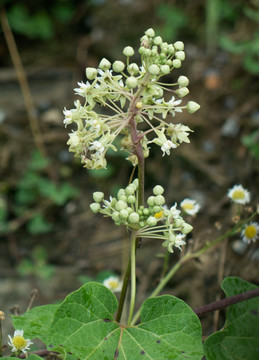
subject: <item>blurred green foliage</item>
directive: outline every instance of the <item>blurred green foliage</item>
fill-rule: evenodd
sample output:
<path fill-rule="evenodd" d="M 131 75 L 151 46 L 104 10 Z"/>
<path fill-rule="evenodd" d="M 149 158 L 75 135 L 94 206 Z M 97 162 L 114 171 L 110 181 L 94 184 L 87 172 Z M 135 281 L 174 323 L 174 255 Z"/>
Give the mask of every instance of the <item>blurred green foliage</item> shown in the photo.
<path fill-rule="evenodd" d="M 104 271 L 100 271 L 95 277 L 92 277 L 84 275 L 80 275 L 78 278 L 79 281 L 83 284 L 87 283 L 88 282 L 95 281 L 99 283 L 103 283 L 104 280 L 112 276 L 117 277 L 117 274 L 114 272 L 110 270 L 102 270 Z"/>
<path fill-rule="evenodd" d="M 253 156 L 257 159 L 259 159 L 259 129 L 257 129 L 250 134 L 246 136 L 242 137 L 242 142 L 249 150 L 252 156 Z"/>

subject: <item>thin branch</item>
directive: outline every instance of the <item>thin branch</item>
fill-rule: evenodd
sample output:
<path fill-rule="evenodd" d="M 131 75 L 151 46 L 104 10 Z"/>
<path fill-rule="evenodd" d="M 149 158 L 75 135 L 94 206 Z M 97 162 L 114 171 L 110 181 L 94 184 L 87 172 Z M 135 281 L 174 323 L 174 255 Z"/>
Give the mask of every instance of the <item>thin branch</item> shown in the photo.
<path fill-rule="evenodd" d="M 259 296 L 259 288 L 258 288 L 239 294 L 219 300 L 209 304 L 202 306 L 198 308 L 194 309 L 194 311 L 198 317 L 201 317 L 207 314 L 207 313 L 222 309 L 231 305 Z"/>

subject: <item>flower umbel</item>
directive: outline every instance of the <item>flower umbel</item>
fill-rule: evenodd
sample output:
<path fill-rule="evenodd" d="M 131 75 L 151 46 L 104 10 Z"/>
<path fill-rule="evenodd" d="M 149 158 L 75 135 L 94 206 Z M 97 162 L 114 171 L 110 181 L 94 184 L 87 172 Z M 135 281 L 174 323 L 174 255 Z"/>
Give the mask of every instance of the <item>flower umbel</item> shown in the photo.
<path fill-rule="evenodd" d="M 188 199 L 184 199 L 180 204 L 181 208 L 185 211 L 186 214 L 194 216 L 192 215 L 196 215 L 200 208 L 200 206 L 197 201 L 196 201 L 192 199 L 186 198 Z"/>
<path fill-rule="evenodd" d="M 244 204 L 249 203 L 250 199 L 250 193 L 241 185 L 235 185 L 230 189 L 228 191 L 228 196 L 233 202 L 244 205 Z"/>
<path fill-rule="evenodd" d="M 255 242 L 259 237 L 259 224 L 255 222 L 251 222 L 250 224 L 246 225 L 246 226 L 242 231 L 241 233 L 242 239 L 245 243 Z"/>
<path fill-rule="evenodd" d="M 25 339 L 23 335 L 23 330 L 15 330 L 14 335 L 12 338 L 9 334 L 8 336 L 9 338 L 8 345 L 12 347 L 11 351 L 16 353 L 17 352 L 21 352 L 26 353 L 27 350 L 30 350 L 30 345 L 34 344 L 28 339 Z"/>
<path fill-rule="evenodd" d="M 120 292 L 122 288 L 122 282 L 118 277 L 114 276 L 110 276 L 110 277 L 106 279 L 103 281 L 103 285 L 105 286 L 113 292 Z"/>

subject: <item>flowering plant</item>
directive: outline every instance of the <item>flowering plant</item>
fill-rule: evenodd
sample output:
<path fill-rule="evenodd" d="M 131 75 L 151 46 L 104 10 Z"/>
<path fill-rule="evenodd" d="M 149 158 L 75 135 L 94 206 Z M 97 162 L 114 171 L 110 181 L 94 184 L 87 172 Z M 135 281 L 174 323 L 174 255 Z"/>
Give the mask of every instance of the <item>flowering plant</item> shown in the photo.
<path fill-rule="evenodd" d="M 256 347 L 253 343 L 255 330 L 259 334 L 257 314 L 259 290 L 256 286 L 236 277 L 226 278 L 221 285 L 228 299 L 193 310 L 182 300 L 170 295 L 157 296 L 181 266 L 192 259 L 196 258 L 231 235 L 240 233 L 245 243 L 255 242 L 259 235 L 259 225 L 253 221 L 256 211 L 243 220 L 242 206 L 250 202 L 250 193 L 239 184 L 228 191 L 228 196 L 238 208 L 239 217 L 231 230 L 196 250 L 188 247 L 187 235 L 192 231 L 192 226 L 185 219 L 185 215 L 195 216 L 201 208 L 198 202 L 188 198 L 180 203 L 180 210 L 176 203 L 168 207 L 163 187 L 157 184 L 153 189 L 153 193 L 145 200 L 144 164 L 153 143 L 159 146 L 164 157 L 183 142 L 188 143 L 191 130 L 188 126 L 174 123 L 176 113 L 185 110 L 193 114 L 200 106 L 192 100 L 183 105 L 182 100 L 188 93 L 189 79 L 182 74 L 173 85 L 161 82 L 162 77 L 181 65 L 185 58 L 184 44 L 178 41 L 173 44 L 166 43 L 149 28 L 140 41 L 139 53 L 142 65 L 130 61 L 136 53 L 131 46 L 124 47 L 125 62 L 117 59 L 113 64 L 102 58 L 98 68 L 86 68 L 87 83 L 79 82 L 75 92 L 83 98 L 83 105 L 78 99 L 73 109 L 64 111 L 64 124 L 75 127 L 69 134 L 68 147 L 81 161 L 84 167 L 91 169 L 105 168 L 107 164 L 106 154 L 108 149 L 115 151 L 121 148 L 128 152 L 127 160 L 138 168 L 138 176 L 118 191 L 117 195 L 106 200 L 103 191 L 94 191 L 91 211 L 110 217 L 116 226 L 124 226 L 131 235 L 129 262 L 122 280 L 112 275 L 101 283 L 89 282 L 68 296 L 61 304 L 36 307 L 19 317 L 13 317 L 15 327 L 23 330 L 16 330 L 13 338 L 9 337 L 9 345 L 16 356 L 27 351 L 32 343 L 23 337 L 23 331 L 31 338 L 40 338 L 48 347 L 29 356 L 33 360 L 49 354 L 71 360 L 82 359 L 94 360 L 99 359 L 149 359 L 153 360 L 182 359 L 201 360 L 205 354 L 207 360 L 230 359 L 229 353 L 233 353 L 233 358 L 251 359 L 256 357 Z M 183 254 L 173 267 L 164 273 L 150 297 L 144 301 L 140 309 L 135 310 L 136 290 L 136 258 L 139 241 L 146 238 L 157 239 L 167 251 L 166 260 L 170 254 L 187 246 Z M 227 320 L 223 330 L 212 335 L 203 342 L 201 325 L 199 317 L 206 313 L 232 304 L 227 314 Z M 240 346 L 233 348 L 233 337 Z M 249 298 L 254 298 L 245 303 L 235 304 Z M 119 302 L 115 296 L 114 292 L 120 292 Z M 241 320 L 246 323 L 245 331 L 240 324 Z M 126 294 L 130 283 L 129 302 Z M 248 347 L 252 357 L 247 357 Z"/>

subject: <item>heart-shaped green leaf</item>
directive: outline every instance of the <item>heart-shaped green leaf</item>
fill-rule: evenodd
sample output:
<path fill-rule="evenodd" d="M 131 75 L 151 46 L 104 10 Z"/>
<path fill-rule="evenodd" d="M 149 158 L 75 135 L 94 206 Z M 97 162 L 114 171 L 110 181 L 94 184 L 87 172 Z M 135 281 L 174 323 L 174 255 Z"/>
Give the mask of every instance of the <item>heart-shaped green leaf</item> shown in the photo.
<path fill-rule="evenodd" d="M 254 360 L 259 358 L 259 298 L 257 297 L 231 306 L 228 308 L 226 316 L 226 322 L 223 329 L 213 334 L 207 338 L 204 344 L 205 355 L 207 360 Z M 237 277 L 229 277 L 224 279 L 221 286 L 226 295 L 227 296 L 231 296 L 257 288 L 257 286 Z"/>
<path fill-rule="evenodd" d="M 125 326 L 114 321 L 113 317 L 117 307 L 117 298 L 106 288 L 100 284 L 91 282 L 86 284 L 66 298 L 56 311 L 50 333 L 49 343 L 54 347 L 50 349 L 70 354 L 83 360 L 104 360 L 121 359 L 134 360 L 140 359 L 159 360 L 182 360 L 186 359 L 201 360 L 203 353 L 201 338 L 201 328 L 199 320 L 190 307 L 181 300 L 169 295 L 149 299 L 144 302 L 141 311 L 141 323 L 136 326 Z"/>

